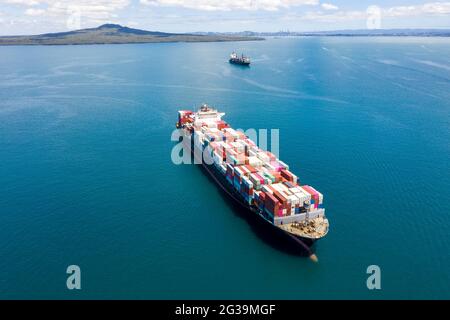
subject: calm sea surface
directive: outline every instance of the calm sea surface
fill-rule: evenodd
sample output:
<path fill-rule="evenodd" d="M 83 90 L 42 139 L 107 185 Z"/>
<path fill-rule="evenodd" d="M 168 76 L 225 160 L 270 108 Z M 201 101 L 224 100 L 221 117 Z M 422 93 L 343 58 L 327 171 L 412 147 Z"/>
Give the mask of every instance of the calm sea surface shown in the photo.
<path fill-rule="evenodd" d="M 0 298 L 363 298 L 450 298 L 450 39 L 422 38 L 304 38 L 296 39 L 271 39 L 261 42 L 69 46 L 0 47 Z M 280 156 L 303 181 L 323 192 L 331 231 L 315 248 L 320 263 L 315 264 L 276 243 L 238 212 L 197 166 L 171 164 L 170 152 L 174 144 L 170 139 L 178 109 L 193 108 L 204 101 L 228 113 L 224 118 L 236 128 L 280 129 Z M 82 290 L 77 292 L 66 290 L 66 267 L 72 264 L 81 266 Z M 366 288 L 367 266 L 380 265 L 382 290 L 370 291 Z M 226 57 L 232 51 L 244 52 L 254 59 L 250 69 L 229 65 Z"/>

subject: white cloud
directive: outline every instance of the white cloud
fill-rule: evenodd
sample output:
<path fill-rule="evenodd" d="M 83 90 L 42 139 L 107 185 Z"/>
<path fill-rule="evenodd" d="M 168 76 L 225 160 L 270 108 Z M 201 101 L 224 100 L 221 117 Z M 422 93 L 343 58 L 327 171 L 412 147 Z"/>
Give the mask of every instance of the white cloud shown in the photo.
<path fill-rule="evenodd" d="M 386 18 L 393 18 L 423 16 L 443 16 L 450 15 L 450 2 L 432 2 L 434 3 L 429 3 L 407 6 L 395 6 L 388 8 L 381 8 L 381 19 Z M 366 20 L 369 14 L 365 11 L 343 10 L 335 10 L 331 12 L 317 11 L 311 12 L 311 11 L 301 14 L 291 16 L 287 16 L 287 19 L 293 20 L 294 18 L 322 22 L 338 22 L 360 20 Z M 325 2 L 320 6 L 324 9 Z"/>
<path fill-rule="evenodd" d="M 130 0 L 98 0 L 94 1 L 88 0 L 13 0 L 0 0 L 0 4 L 2 2 L 13 4 L 28 6 L 33 6 L 40 5 L 46 7 L 45 13 L 52 17 L 59 16 L 63 17 L 68 15 L 74 11 L 79 11 L 82 17 L 93 18 L 100 18 L 100 19 L 114 16 L 114 12 L 124 8 L 130 4 Z M 38 15 L 43 14 L 42 9 L 37 9 L 35 10 L 27 10 L 26 15 Z"/>
<path fill-rule="evenodd" d="M 30 8 L 25 11 L 25 13 L 26 15 L 31 16 L 37 16 L 41 15 L 45 13 L 45 10 L 43 9 L 38 9 Z"/>
<path fill-rule="evenodd" d="M 12 4 L 17 4 L 21 5 L 32 6 L 40 4 L 40 1 L 38 0 L 4 0 L 5 3 Z"/>
<path fill-rule="evenodd" d="M 56 1 L 46 0 L 49 6 L 48 12 L 57 15 L 63 15 L 69 12 L 74 11 L 79 11 L 82 17 L 95 18 L 99 18 L 107 16 L 111 16 L 115 11 L 125 8 L 129 4 L 129 0 L 98 0 L 94 2 L 87 0 L 72 1 L 66 0 L 62 0 Z"/>
<path fill-rule="evenodd" d="M 420 15 L 445 15 L 450 14 L 450 2 L 436 2 L 432 3 L 426 3 L 421 5 L 401 6 L 392 7 L 388 9 L 383 11 L 383 15 L 391 17 L 417 16 Z"/>
<path fill-rule="evenodd" d="M 245 10 L 258 10 L 275 11 L 282 8 L 288 8 L 293 6 L 308 5 L 318 5 L 320 0 L 140 0 L 140 3 L 144 5 L 159 6 L 175 6 L 198 10 L 215 11 Z"/>
<path fill-rule="evenodd" d="M 42 28 L 39 30 L 52 30 L 63 27 L 70 29 L 78 28 L 93 27 L 103 23 L 118 22 L 118 14 L 130 4 L 132 0 L 34 0 L 0 0 L 0 5 L 4 3 L 26 7 L 20 24 L 22 29 L 29 28 L 27 25 L 31 23 Z M 9 20 L 16 20 L 20 18 L 16 13 L 9 16 Z M 23 23 L 24 19 L 28 23 Z"/>
<path fill-rule="evenodd" d="M 318 22 L 324 22 L 329 23 L 346 21 L 361 20 L 366 19 L 367 15 L 365 11 L 338 11 L 331 13 L 326 13 L 320 11 L 316 12 L 307 12 L 296 19 L 301 19 L 313 21 Z"/>
<path fill-rule="evenodd" d="M 450 2 L 440 3 L 441 2 L 436 2 L 434 3 L 430 3 L 424 4 L 423 8 L 425 12 L 429 13 L 438 14 L 450 14 Z"/>
<path fill-rule="evenodd" d="M 324 10 L 337 10 L 339 9 L 338 6 L 328 3 L 322 3 L 321 6 Z"/>

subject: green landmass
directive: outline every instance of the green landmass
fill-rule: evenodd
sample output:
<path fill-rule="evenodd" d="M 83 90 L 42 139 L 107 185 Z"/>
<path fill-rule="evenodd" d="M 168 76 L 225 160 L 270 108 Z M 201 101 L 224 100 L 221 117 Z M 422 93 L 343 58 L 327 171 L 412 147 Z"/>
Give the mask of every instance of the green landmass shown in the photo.
<path fill-rule="evenodd" d="M 106 24 L 95 28 L 84 29 L 66 32 L 19 36 L 4 36 L 0 37 L 0 45 L 76 45 L 99 44 L 115 44 L 138 43 L 182 42 L 208 42 L 231 41 L 242 41 L 263 40 L 263 37 L 234 35 L 222 35 L 218 34 L 210 35 L 170 33 L 143 30 L 130 28 L 115 24 Z"/>

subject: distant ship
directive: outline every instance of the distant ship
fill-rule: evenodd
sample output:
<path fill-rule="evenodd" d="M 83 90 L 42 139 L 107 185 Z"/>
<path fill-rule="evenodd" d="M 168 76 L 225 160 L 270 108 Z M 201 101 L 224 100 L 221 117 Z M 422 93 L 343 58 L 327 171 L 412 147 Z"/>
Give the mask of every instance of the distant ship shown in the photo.
<path fill-rule="evenodd" d="M 243 65 L 247 66 L 250 65 L 250 59 L 249 57 L 245 57 L 243 54 L 239 57 L 234 51 L 230 56 L 229 62 L 233 64 Z"/>
<path fill-rule="evenodd" d="M 314 188 L 307 185 L 301 185 L 299 179 L 289 169 L 288 165 L 276 158 L 274 154 L 262 150 L 242 132 L 232 129 L 226 122 L 221 119 L 224 114 L 206 105 L 202 105 L 197 112 L 182 110 L 178 112 L 178 121 L 176 125 L 181 132 L 181 139 L 185 147 L 197 157 L 211 160 L 206 162 L 199 159 L 206 170 L 223 190 L 237 202 L 255 216 L 259 217 L 274 229 L 294 240 L 308 250 L 316 240 L 322 238 L 328 233 L 329 223 L 323 205 L 323 195 Z"/>

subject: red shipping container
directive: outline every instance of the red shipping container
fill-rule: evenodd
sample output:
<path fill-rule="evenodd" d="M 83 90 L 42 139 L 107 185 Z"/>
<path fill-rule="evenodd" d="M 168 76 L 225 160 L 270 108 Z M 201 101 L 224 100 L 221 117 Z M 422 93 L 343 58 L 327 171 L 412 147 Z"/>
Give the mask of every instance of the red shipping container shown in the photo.
<path fill-rule="evenodd" d="M 275 177 L 275 183 L 276 183 L 280 182 L 281 178 L 281 174 L 278 172 L 274 173 L 271 174 Z"/>
<path fill-rule="evenodd" d="M 266 193 L 265 192 L 260 192 L 259 197 L 264 203 L 266 197 Z"/>
<path fill-rule="evenodd" d="M 227 123 L 225 121 L 221 120 L 222 121 L 218 121 L 217 123 L 217 127 L 220 131 L 221 130 L 227 127 Z"/>
<path fill-rule="evenodd" d="M 285 178 L 287 180 L 292 182 L 294 179 L 294 177 L 292 173 L 287 170 L 281 170 L 281 176 Z"/>
<path fill-rule="evenodd" d="M 314 208 L 316 208 L 317 210 L 319 203 L 319 196 L 315 189 L 314 189 L 311 187 L 306 185 L 304 186 L 300 186 L 311 195 L 311 197 L 314 201 Z"/>
<path fill-rule="evenodd" d="M 276 198 L 272 195 L 268 193 L 266 193 L 265 196 L 265 206 L 269 208 L 274 209 L 279 207 L 279 202 L 277 198 Z M 272 212 L 274 212 L 273 210 Z"/>
<path fill-rule="evenodd" d="M 273 190 L 273 194 L 280 202 L 283 206 L 286 204 L 287 200 L 282 194 L 281 196 L 281 193 L 275 190 Z"/>

